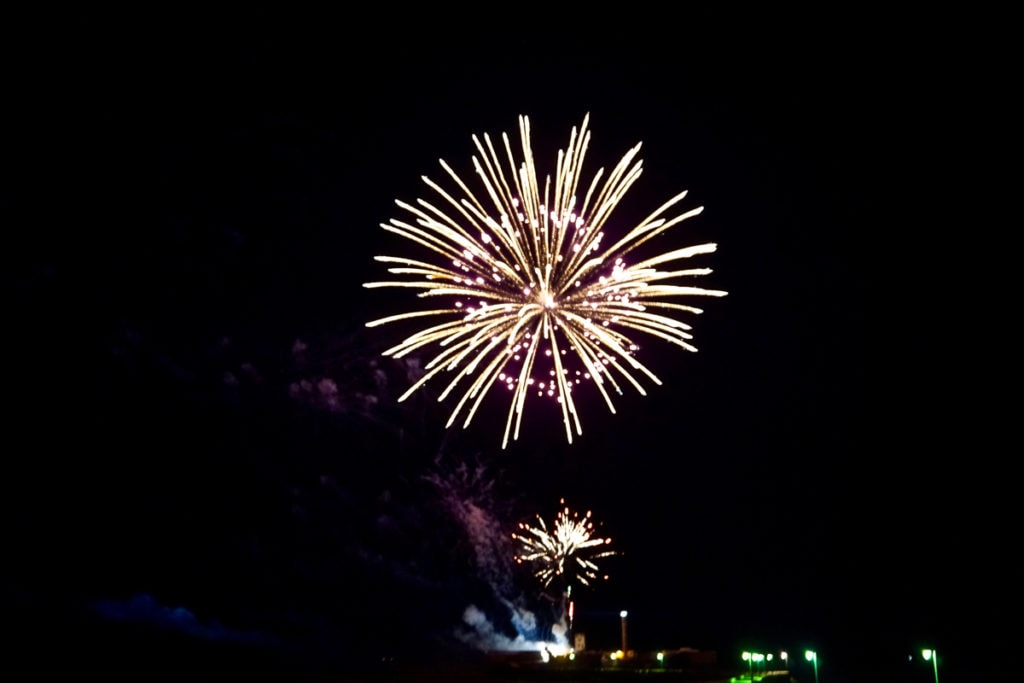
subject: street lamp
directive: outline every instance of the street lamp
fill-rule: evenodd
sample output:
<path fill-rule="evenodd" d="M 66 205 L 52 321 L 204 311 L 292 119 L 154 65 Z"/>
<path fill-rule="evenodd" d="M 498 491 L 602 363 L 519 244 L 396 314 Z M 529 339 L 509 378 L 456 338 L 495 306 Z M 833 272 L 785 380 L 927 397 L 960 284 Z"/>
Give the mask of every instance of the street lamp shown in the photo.
<path fill-rule="evenodd" d="M 628 614 L 627 610 L 620 611 L 621 625 L 621 648 L 625 656 L 628 651 L 627 648 L 627 628 L 626 619 Z"/>
<path fill-rule="evenodd" d="M 788 655 L 787 651 L 780 651 L 780 658 L 782 662 L 783 667 L 788 671 L 789 670 L 788 659 Z"/>
<path fill-rule="evenodd" d="M 805 650 L 805 660 L 813 662 L 815 678 L 815 683 L 818 683 L 818 660 L 816 652 L 811 650 Z"/>
<path fill-rule="evenodd" d="M 751 652 L 743 651 L 741 657 L 743 660 L 748 662 L 749 668 L 749 677 L 752 682 L 753 680 L 753 657 Z"/>
<path fill-rule="evenodd" d="M 937 651 L 933 649 L 922 649 L 922 656 L 925 661 L 931 661 L 933 665 L 934 675 L 935 679 L 935 683 L 938 683 L 937 658 Z"/>

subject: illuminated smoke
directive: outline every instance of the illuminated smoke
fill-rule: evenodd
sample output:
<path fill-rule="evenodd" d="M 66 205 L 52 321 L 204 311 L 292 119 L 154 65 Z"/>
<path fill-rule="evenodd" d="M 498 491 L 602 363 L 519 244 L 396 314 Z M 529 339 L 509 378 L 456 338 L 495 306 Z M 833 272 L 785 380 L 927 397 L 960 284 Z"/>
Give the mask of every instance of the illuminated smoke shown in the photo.
<path fill-rule="evenodd" d="M 464 627 L 455 634 L 464 642 L 485 651 L 535 651 L 547 653 L 565 649 L 566 644 L 564 621 L 551 626 L 551 639 L 547 639 L 546 627 L 524 603 L 524 599 L 517 592 L 513 578 L 513 546 L 502 518 L 506 512 L 495 494 L 497 474 L 479 460 L 463 461 L 446 467 L 438 456 L 433 471 L 424 476 L 435 488 L 446 511 L 459 525 L 470 548 L 478 577 L 487 585 L 491 593 L 488 607 L 472 604 L 465 609 L 463 616 Z M 494 624 L 499 618 L 514 630 L 515 636 L 508 635 Z"/>

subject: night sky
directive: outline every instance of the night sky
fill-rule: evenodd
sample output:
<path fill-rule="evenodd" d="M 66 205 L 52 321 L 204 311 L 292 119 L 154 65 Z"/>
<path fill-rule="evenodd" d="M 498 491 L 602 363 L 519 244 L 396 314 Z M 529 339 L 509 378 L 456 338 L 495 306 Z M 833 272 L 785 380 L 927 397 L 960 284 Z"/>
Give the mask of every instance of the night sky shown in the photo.
<path fill-rule="evenodd" d="M 126 638 L 168 640 L 170 649 L 203 643 L 303 661 L 461 654 L 517 636 L 512 613 L 537 615 L 542 640 L 546 604 L 528 575 L 511 565 L 505 533 L 539 513 L 550 520 L 563 498 L 576 511 L 590 510 L 622 555 L 601 561 L 609 581 L 577 591 L 577 625 L 593 648 L 617 648 L 620 609 L 630 610 L 630 644 L 640 650 L 689 646 L 717 650 L 724 660 L 747 648 L 815 648 L 838 669 L 864 668 L 865 653 L 894 666 L 902 656 L 931 644 L 964 671 L 978 648 L 1001 640 L 1009 483 L 984 464 L 997 446 L 984 422 L 971 365 L 955 349 L 968 302 L 957 244 L 969 228 L 936 206 L 955 182 L 935 138 L 959 133 L 934 121 L 956 60 L 926 40 L 907 46 L 913 21 L 700 11 L 587 18 L 535 16 L 510 6 L 493 19 L 379 8 L 363 14 L 81 18 L 58 50 L 24 53 L 10 83 L 20 93 L 5 138 L 0 219 L 5 228 L 6 321 L 5 594 L 25 644 L 59 652 L 88 636 L 95 664 Z M 468 430 L 443 428 L 451 406 L 422 397 L 396 404 L 408 383 L 404 366 L 379 355 L 411 328 L 364 328 L 365 321 L 408 307 L 401 293 L 360 287 L 386 274 L 372 256 L 407 249 L 378 226 L 400 212 L 393 202 L 429 195 L 419 176 L 441 179 L 440 157 L 470 178 L 473 134 L 517 134 L 517 115 L 530 116 L 537 163 L 545 172 L 588 112 L 592 139 L 585 169 L 609 168 L 641 140 L 644 173 L 617 211 L 621 223 L 637 222 L 680 189 L 705 212 L 669 233 L 677 246 L 716 241 L 702 285 L 729 291 L 693 320 L 696 355 L 652 343 L 644 358 L 665 382 L 641 396 L 627 389 L 611 416 L 597 400 L 583 405 L 583 436 L 568 446 L 557 414 L 532 405 L 520 440 L 501 451 L 502 403 L 486 410 Z M 473 605 L 495 630 L 490 642 L 463 619 Z"/>

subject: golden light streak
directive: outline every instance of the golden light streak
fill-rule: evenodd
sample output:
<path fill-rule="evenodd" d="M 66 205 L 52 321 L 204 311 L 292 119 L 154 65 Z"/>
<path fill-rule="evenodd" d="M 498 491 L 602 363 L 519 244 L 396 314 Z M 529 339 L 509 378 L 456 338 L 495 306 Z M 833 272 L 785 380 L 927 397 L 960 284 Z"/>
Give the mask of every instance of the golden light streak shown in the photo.
<path fill-rule="evenodd" d="M 366 283 L 367 289 L 388 287 L 418 290 L 418 298 L 443 297 L 442 306 L 393 315 L 366 323 L 370 327 L 422 318 L 438 319 L 384 353 L 398 358 L 419 350 L 435 354 L 425 365 L 425 373 L 399 398 L 400 402 L 432 381 L 448 378 L 438 400 L 462 391 L 448 421 L 450 427 L 461 415 L 467 428 L 487 394 L 496 383 L 512 391 L 501 448 L 519 437 L 527 397 L 538 395 L 558 402 L 569 444 L 583 431 L 573 392 L 582 377 L 596 386 L 610 412 L 615 413 L 611 392 L 621 395 L 620 378 L 644 395 L 641 376 L 661 385 L 655 373 L 634 357 L 638 346 L 632 334 L 648 335 L 693 352 L 691 326 L 668 314 L 700 314 L 702 309 L 668 300 L 688 296 L 725 296 L 725 291 L 676 284 L 680 279 L 709 275 L 710 268 L 675 268 L 677 262 L 716 251 L 714 243 L 672 249 L 626 264 L 626 255 L 702 211 L 702 206 L 668 218 L 663 215 L 686 197 L 685 190 L 670 199 L 633 228 L 625 231 L 609 248 L 601 246 L 614 209 L 641 174 L 640 143 L 629 150 L 602 182 L 604 168 L 595 173 L 581 203 L 577 200 L 583 161 L 590 140 L 589 113 L 578 130 L 573 127 L 567 149 L 558 151 L 554 180 L 549 174 L 540 186 L 531 147 L 529 118 L 519 117 L 522 162 L 516 160 L 508 134 L 502 134 L 503 145 L 497 149 L 488 135 L 472 138 L 478 154 L 471 161 L 483 188 L 478 197 L 444 159 L 441 166 L 460 192 L 454 194 L 425 176 L 421 179 L 442 200 L 436 205 L 420 198 L 413 204 L 395 201 L 413 220 L 392 219 L 381 227 L 426 249 L 430 261 L 394 256 L 376 256 L 395 279 Z"/>

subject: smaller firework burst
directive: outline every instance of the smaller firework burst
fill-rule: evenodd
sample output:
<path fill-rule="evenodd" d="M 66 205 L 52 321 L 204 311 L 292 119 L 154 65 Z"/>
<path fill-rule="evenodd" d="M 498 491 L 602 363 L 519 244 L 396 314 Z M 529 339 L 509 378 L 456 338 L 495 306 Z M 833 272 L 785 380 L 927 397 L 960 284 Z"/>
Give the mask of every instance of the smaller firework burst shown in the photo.
<path fill-rule="evenodd" d="M 520 523 L 518 532 L 512 533 L 512 538 L 520 544 L 520 551 L 515 558 L 517 563 L 530 563 L 536 566 L 534 574 L 546 589 L 557 577 L 567 581 L 573 576 L 582 584 L 588 586 L 597 578 L 608 579 L 607 575 L 600 575 L 596 560 L 614 555 L 615 551 L 608 549 L 611 539 L 596 537 L 590 510 L 581 517 L 566 506 L 558 514 L 550 531 L 542 517 L 537 516 L 537 526 Z M 565 502 L 563 498 L 559 503 L 564 506 Z"/>

